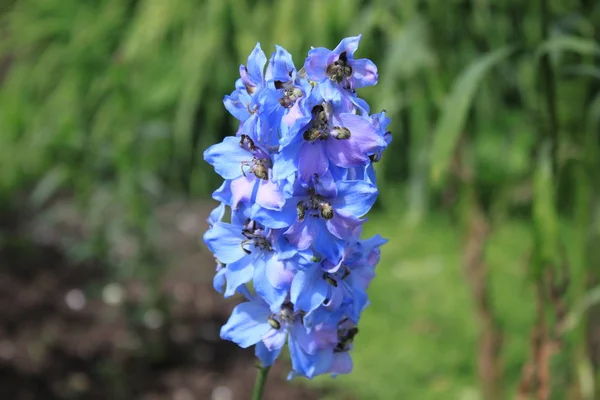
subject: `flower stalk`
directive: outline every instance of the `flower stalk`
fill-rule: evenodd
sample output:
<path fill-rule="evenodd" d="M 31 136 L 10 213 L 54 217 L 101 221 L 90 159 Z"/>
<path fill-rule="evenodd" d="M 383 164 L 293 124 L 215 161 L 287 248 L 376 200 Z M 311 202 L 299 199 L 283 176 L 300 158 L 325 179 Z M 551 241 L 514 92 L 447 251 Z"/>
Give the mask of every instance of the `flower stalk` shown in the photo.
<path fill-rule="evenodd" d="M 262 400 L 262 398 L 267 379 L 270 368 L 270 366 L 261 366 L 258 368 L 258 372 L 254 387 L 252 396 L 252 400 Z"/>
<path fill-rule="evenodd" d="M 207 149 L 203 157 L 225 181 L 212 195 L 221 203 L 210 215 L 204 241 L 216 259 L 217 267 L 213 286 L 226 297 L 241 293 L 246 300 L 235 308 L 220 333 L 222 339 L 233 341 L 243 348 L 253 347 L 261 366 L 254 391 L 255 400 L 262 395 L 269 367 L 276 361 L 285 345 L 289 350 L 292 368 L 288 377 L 301 376 L 311 379 L 316 375 L 349 373 L 352 369 L 351 351 L 361 313 L 368 304 L 366 290 L 375 274 L 375 267 L 379 260 L 380 248 L 386 241 L 379 236 L 361 240 L 363 218 L 373 206 L 378 194 L 374 164 L 391 141 L 386 113 L 371 114 L 369 105 L 357 96 L 357 89 L 376 84 L 378 78 L 376 66 L 369 60 L 354 58 L 361 36 L 343 39 L 335 49 L 311 48 L 301 70 L 297 70 L 289 53 L 279 45 L 268 60 L 258 43 L 241 69 L 235 91 L 224 99 L 225 108 L 241 122 L 236 134 Z"/>

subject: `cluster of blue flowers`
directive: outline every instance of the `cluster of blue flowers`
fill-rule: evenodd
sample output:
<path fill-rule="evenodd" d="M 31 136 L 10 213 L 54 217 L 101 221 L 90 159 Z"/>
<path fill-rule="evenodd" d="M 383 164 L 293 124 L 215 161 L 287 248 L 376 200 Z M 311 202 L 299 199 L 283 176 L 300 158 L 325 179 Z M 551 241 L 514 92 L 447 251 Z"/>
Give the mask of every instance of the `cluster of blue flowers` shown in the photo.
<path fill-rule="evenodd" d="M 319 374 L 349 373 L 353 365 L 349 353 L 361 313 L 368 303 L 366 291 L 379 259 L 379 247 L 386 241 L 379 236 L 364 240 L 360 239 L 362 218 L 372 207 L 378 193 L 373 165 L 390 142 L 389 121 L 384 112 L 371 115 L 368 104 L 357 96 L 356 89 L 377 84 L 377 67 L 369 59 L 354 59 L 361 35 L 343 39 L 334 50 L 311 48 L 302 69 L 296 70 L 289 52 L 278 46 L 268 61 L 258 43 L 241 69 L 235 91 L 224 99 L 226 109 L 240 121 L 238 132 L 206 150 L 203 156 L 225 180 L 212 196 L 222 203 L 209 216 L 210 229 L 204 235 L 205 242 L 217 260 L 217 270 L 213 286 L 227 297 L 239 292 L 248 300 L 237 306 L 221 331 L 221 337 L 245 348 L 255 345 L 256 354 L 263 366 L 272 365 L 287 342 L 293 367 L 290 377 L 298 375 L 311 378 Z M 226 206 L 231 210 L 226 219 Z"/>

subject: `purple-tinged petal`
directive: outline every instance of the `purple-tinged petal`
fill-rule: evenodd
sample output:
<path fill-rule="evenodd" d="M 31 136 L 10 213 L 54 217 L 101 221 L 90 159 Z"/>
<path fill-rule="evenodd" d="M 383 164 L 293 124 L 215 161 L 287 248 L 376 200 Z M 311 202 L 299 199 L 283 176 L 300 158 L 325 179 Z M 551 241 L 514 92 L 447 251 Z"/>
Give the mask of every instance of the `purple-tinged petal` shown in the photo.
<path fill-rule="evenodd" d="M 273 253 L 266 261 L 266 277 L 269 283 L 274 287 L 278 289 L 285 289 L 289 288 L 294 278 L 295 272 L 285 267 L 285 265 L 282 261 L 278 260 L 277 255 Z"/>
<path fill-rule="evenodd" d="M 305 104 L 308 100 L 307 98 L 303 98 L 300 100 L 295 102 L 295 103 L 282 118 L 282 125 L 287 127 L 280 141 L 281 146 L 285 146 L 299 138 L 298 132 L 309 123 L 312 117 L 308 109 L 306 110 Z"/>
<path fill-rule="evenodd" d="M 263 335 L 261 339 L 265 346 L 270 352 L 277 349 L 281 349 L 285 343 L 287 336 L 287 330 L 283 328 L 277 329 L 272 328 Z"/>
<path fill-rule="evenodd" d="M 324 175 L 328 168 L 329 163 L 322 140 L 311 143 L 306 141 L 301 144 L 298 162 L 298 170 L 300 174 L 300 178 L 305 182 L 309 182 L 314 175 L 320 176 Z"/>
<path fill-rule="evenodd" d="M 366 118 L 352 114 L 340 114 L 337 118 L 336 125 L 347 128 L 350 132 L 350 138 L 341 140 L 330 137 L 327 144 L 327 153 L 330 160 L 338 166 L 346 168 L 355 167 L 366 164 L 370 161 L 367 155 L 374 154 L 386 146 L 385 142 L 375 129 Z"/>
<path fill-rule="evenodd" d="M 376 84 L 378 80 L 378 71 L 376 66 L 371 60 L 367 59 L 359 59 L 352 62 L 353 75 L 352 76 L 354 80 L 354 88 L 356 89 L 369 86 L 372 86 Z"/>
<path fill-rule="evenodd" d="M 304 250 L 308 249 L 313 242 L 314 238 L 313 236 L 314 232 L 314 228 L 311 226 L 315 223 L 312 217 L 309 216 L 302 221 L 298 221 L 291 225 L 288 230 L 284 234 L 287 239 L 300 250 Z"/>
<path fill-rule="evenodd" d="M 257 302 L 245 302 L 235 307 L 227 323 L 221 328 L 220 335 L 222 339 L 232 341 L 238 344 L 241 348 L 246 348 L 255 344 L 261 340 L 261 339 L 271 328 L 268 322 L 270 312 L 269 308 L 262 304 Z"/>
<path fill-rule="evenodd" d="M 330 371 L 334 377 L 336 374 L 346 374 L 351 372 L 353 368 L 353 364 L 351 356 L 348 352 L 341 352 L 337 353 L 334 353 L 332 363 L 330 367 Z"/>
<path fill-rule="evenodd" d="M 281 209 L 285 203 L 285 199 L 283 195 L 279 190 L 278 185 L 274 182 L 270 180 L 266 180 L 260 179 L 259 181 L 256 199 L 256 203 L 262 207 L 272 210 L 281 210 Z"/>
<path fill-rule="evenodd" d="M 363 222 L 358 218 L 344 213 L 336 210 L 332 219 L 331 219 L 326 222 L 327 228 L 334 236 L 340 239 L 347 239 L 351 237 L 354 229 Z"/>
<path fill-rule="evenodd" d="M 326 173 L 317 177 L 312 180 L 315 190 L 318 194 L 326 198 L 333 198 L 337 196 L 337 189 L 336 182 L 331 172 L 327 171 Z"/>
<path fill-rule="evenodd" d="M 256 186 L 258 178 L 253 175 L 248 175 L 246 176 L 240 176 L 239 178 L 232 180 L 230 188 L 232 193 L 231 204 L 232 209 L 237 209 L 240 203 L 250 201 L 253 197 L 254 191 L 257 187 Z"/>
<path fill-rule="evenodd" d="M 335 54 L 331 50 L 320 47 L 318 48 L 312 48 L 308 53 L 308 57 L 306 58 L 304 66 L 306 73 L 308 79 L 316 82 L 320 82 L 327 79 L 326 72 L 327 66 L 335 59 Z"/>

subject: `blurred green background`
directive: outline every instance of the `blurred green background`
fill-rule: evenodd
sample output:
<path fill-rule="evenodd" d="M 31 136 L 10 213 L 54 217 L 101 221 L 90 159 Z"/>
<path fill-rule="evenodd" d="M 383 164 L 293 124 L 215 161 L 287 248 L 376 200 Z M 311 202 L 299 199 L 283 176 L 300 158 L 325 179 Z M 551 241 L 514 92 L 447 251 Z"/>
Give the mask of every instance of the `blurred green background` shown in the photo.
<path fill-rule="evenodd" d="M 179 259 L 161 229 L 159 210 L 175 203 L 206 205 L 194 214 L 204 219 L 219 179 L 201 157 L 204 149 L 236 131 L 236 122 L 223 107 L 221 98 L 233 90 L 239 67 L 258 41 L 268 55 L 277 43 L 290 51 L 298 68 L 312 45 L 333 48 L 344 36 L 364 35 L 357 56 L 371 58 L 379 67 L 379 84 L 360 92 L 375 112 L 385 109 L 392 120 L 393 143 L 377 166 L 381 196 L 365 228 L 368 234 L 380 233 L 388 239 L 354 347 L 355 370 L 351 376 L 320 378 L 308 385 L 327 399 L 600 399 L 600 200 L 597 189 L 600 183 L 600 3 L 594 0 L 303 0 L 6 0 L 0 4 L 0 202 L 5 226 L 0 229 L 0 246 L 13 249 L 16 237 L 35 243 L 39 227 L 46 229 L 48 240 L 76 264 L 100 259 L 114 285 L 138 278 L 152 291 L 140 307 L 170 313 L 169 297 L 156 289 Z M 213 263 L 201 262 L 188 273 L 207 274 Z M 193 245 L 201 248 L 199 229 Z M 92 285 L 88 297 L 101 292 Z"/>

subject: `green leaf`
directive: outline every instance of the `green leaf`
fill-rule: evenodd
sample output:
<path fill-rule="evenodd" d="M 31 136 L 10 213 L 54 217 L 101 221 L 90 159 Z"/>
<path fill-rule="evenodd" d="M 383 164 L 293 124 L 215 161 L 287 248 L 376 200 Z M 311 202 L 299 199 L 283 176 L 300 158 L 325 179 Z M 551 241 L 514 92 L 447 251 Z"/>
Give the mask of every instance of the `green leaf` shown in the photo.
<path fill-rule="evenodd" d="M 30 196 L 30 200 L 36 207 L 40 207 L 48 201 L 61 187 L 65 182 L 68 176 L 66 169 L 61 166 L 56 166 L 45 174 L 45 175 L 37 184 Z"/>
<path fill-rule="evenodd" d="M 536 57 L 540 57 L 547 53 L 552 53 L 564 51 L 569 51 L 584 55 L 596 55 L 600 54 L 600 45 L 593 40 L 572 36 L 558 36 L 549 39 L 541 43 L 536 51 Z"/>
<path fill-rule="evenodd" d="M 566 75 L 570 75 L 594 78 L 600 80 L 600 68 L 595 66 L 585 64 L 587 65 L 581 65 L 569 67 L 563 69 L 563 73 Z"/>
<path fill-rule="evenodd" d="M 534 266 L 535 272 L 539 273 L 544 265 L 551 264 L 556 265 L 559 260 L 559 256 L 558 251 L 559 247 L 558 232 L 559 227 L 558 218 L 555 206 L 555 190 L 553 177 L 550 146 L 550 142 L 545 142 L 540 148 L 536 167 L 533 179 L 534 192 L 533 207 L 533 218 L 536 243 L 536 249 L 537 261 Z"/>
<path fill-rule="evenodd" d="M 503 47 L 481 57 L 471 64 L 456 80 L 443 106 L 442 113 L 435 130 L 431 154 L 431 178 L 434 184 L 442 184 L 449 167 L 451 159 L 460 137 L 461 132 L 465 124 L 469 110 L 480 82 L 487 72 L 494 66 L 509 56 L 513 52 L 511 47 Z"/>
<path fill-rule="evenodd" d="M 597 286 L 585 294 L 572 309 L 567 316 L 565 323 L 562 327 L 564 331 L 569 331 L 577 327 L 581 320 L 584 320 L 586 314 L 591 308 L 600 303 L 600 286 Z"/>

